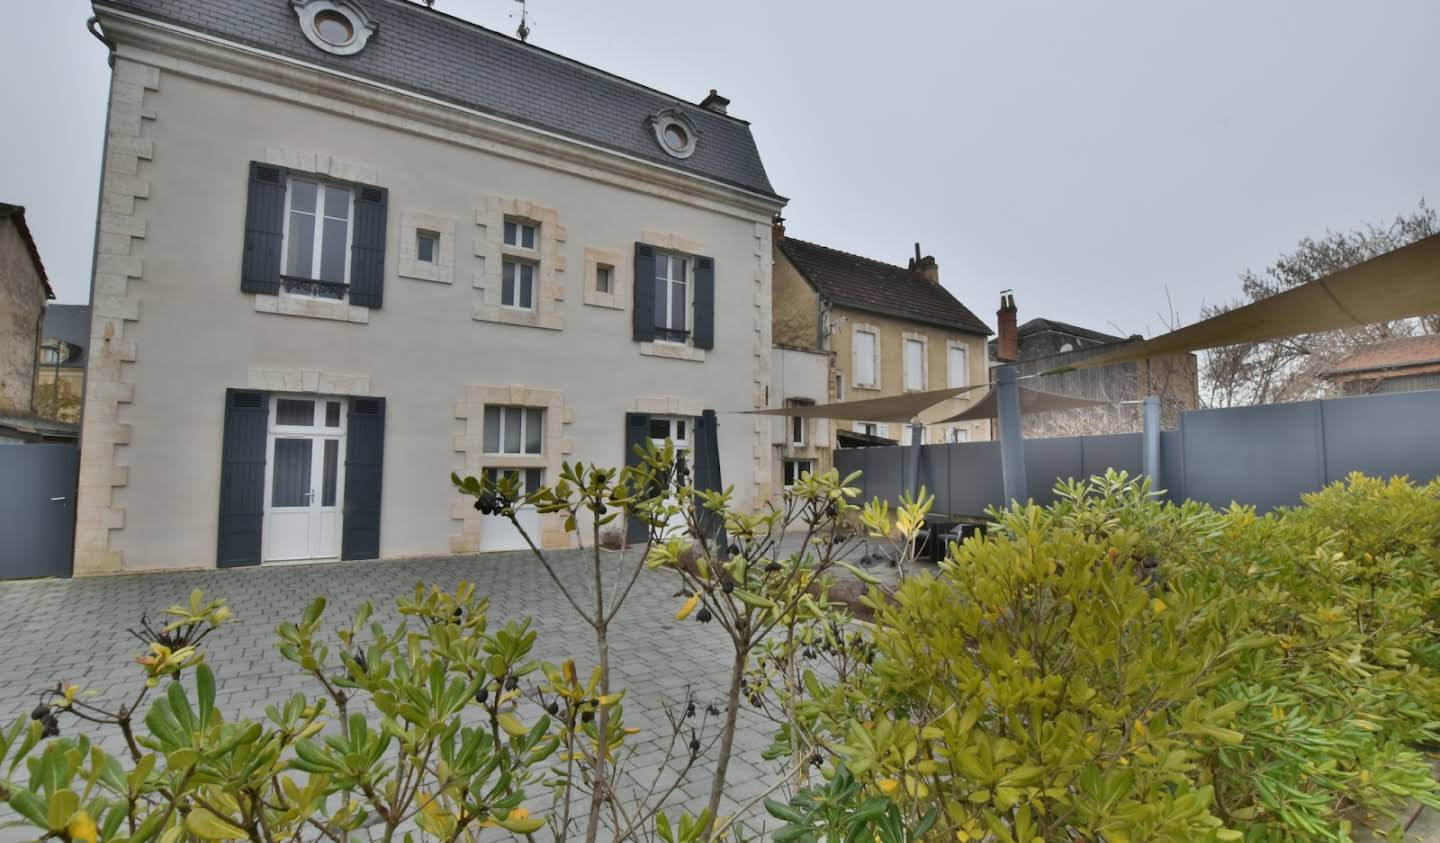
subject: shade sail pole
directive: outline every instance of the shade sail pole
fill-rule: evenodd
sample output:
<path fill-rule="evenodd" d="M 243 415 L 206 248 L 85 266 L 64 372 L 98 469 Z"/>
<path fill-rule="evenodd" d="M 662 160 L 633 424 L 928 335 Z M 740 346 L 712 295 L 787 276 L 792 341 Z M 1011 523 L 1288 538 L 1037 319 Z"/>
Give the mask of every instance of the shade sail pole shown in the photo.
<path fill-rule="evenodd" d="M 905 458 L 906 469 L 909 480 L 908 485 L 912 498 L 917 498 L 920 486 L 919 470 L 920 466 L 920 453 L 923 440 L 923 426 L 917 422 L 910 425 L 910 444 L 905 453 Z"/>
<path fill-rule="evenodd" d="M 1016 368 L 1012 365 L 1003 365 L 996 369 L 998 424 L 1000 437 L 1002 472 L 1005 499 L 1008 504 L 1013 502 L 1026 503 L 1028 499 L 1021 421 L 1020 399 Z"/>
<path fill-rule="evenodd" d="M 1148 396 L 1143 399 L 1143 440 L 1142 463 L 1143 472 L 1150 478 L 1152 494 L 1157 494 L 1162 490 L 1160 437 L 1161 423 L 1161 409 L 1160 398 L 1156 396 Z"/>

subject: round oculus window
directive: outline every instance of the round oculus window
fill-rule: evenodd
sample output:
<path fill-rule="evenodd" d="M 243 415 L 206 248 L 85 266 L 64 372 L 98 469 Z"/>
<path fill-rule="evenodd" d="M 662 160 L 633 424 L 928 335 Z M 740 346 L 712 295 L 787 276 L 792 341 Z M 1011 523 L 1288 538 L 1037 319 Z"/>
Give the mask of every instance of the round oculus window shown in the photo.
<path fill-rule="evenodd" d="M 688 134 L 680 124 L 671 122 L 663 128 L 662 136 L 665 144 L 672 152 L 681 153 L 685 151 L 689 142 Z"/>
<path fill-rule="evenodd" d="M 334 46 L 346 46 L 355 38 L 354 26 L 347 16 L 338 11 L 331 9 L 325 9 L 316 13 L 313 20 L 314 29 L 321 39 Z"/>

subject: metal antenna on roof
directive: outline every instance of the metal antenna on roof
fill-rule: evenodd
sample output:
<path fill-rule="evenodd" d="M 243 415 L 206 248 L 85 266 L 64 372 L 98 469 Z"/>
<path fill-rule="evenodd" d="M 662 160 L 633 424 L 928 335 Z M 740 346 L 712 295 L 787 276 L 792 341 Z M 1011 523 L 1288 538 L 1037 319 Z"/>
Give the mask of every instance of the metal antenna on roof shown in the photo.
<path fill-rule="evenodd" d="M 522 13 L 521 20 L 516 32 L 517 35 L 522 42 L 528 42 L 528 37 L 531 31 L 527 21 L 527 11 L 526 0 L 515 0 L 522 5 Z"/>

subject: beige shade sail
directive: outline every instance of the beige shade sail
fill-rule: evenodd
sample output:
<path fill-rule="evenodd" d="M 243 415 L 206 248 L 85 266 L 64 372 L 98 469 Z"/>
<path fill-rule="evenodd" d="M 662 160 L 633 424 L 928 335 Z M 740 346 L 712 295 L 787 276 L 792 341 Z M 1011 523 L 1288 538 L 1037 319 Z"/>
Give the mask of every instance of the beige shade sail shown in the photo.
<path fill-rule="evenodd" d="M 1386 321 L 1440 313 L 1440 233 L 1364 262 L 1259 301 L 1145 341 L 1132 343 L 1054 371 L 1089 368 L 1153 357 L 1363 325 Z"/>
<path fill-rule="evenodd" d="M 921 413 L 939 403 L 975 390 L 987 388 L 988 383 L 971 386 L 909 393 L 885 397 L 811 405 L 802 405 L 745 411 L 750 414 L 759 415 L 863 421 L 904 423 L 912 421 Z"/>
<path fill-rule="evenodd" d="M 1022 416 L 1045 412 L 1105 405 L 1113 402 L 1063 395 L 1018 387 Z M 939 424 L 998 418 L 998 401 L 997 392 L 993 389 L 973 405 L 960 413 L 934 423 Z"/>

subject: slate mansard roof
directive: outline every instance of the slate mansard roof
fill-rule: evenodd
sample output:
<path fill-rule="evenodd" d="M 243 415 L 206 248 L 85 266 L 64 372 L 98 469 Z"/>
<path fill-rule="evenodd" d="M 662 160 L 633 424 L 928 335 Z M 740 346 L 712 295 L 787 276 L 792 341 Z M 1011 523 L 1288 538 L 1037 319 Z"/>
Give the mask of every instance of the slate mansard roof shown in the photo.
<path fill-rule="evenodd" d="M 836 304 L 894 317 L 982 335 L 992 333 L 987 325 L 942 286 L 909 269 L 788 237 L 778 240 L 779 249 L 823 297 Z"/>
<path fill-rule="evenodd" d="M 126 12 L 403 89 L 771 197 L 775 196 L 747 122 L 720 114 L 407 0 L 354 0 L 379 28 L 356 55 L 338 56 L 320 49 L 306 40 L 290 0 L 93 0 L 95 7 Z M 678 108 L 698 129 L 695 152 L 687 159 L 674 159 L 659 148 L 647 118 L 667 108 Z M 717 64 L 728 57 L 712 56 Z"/>

